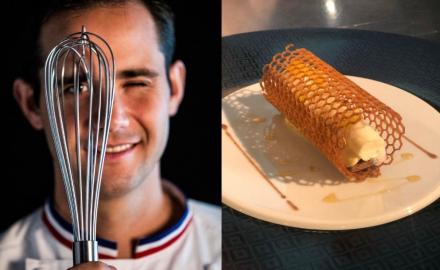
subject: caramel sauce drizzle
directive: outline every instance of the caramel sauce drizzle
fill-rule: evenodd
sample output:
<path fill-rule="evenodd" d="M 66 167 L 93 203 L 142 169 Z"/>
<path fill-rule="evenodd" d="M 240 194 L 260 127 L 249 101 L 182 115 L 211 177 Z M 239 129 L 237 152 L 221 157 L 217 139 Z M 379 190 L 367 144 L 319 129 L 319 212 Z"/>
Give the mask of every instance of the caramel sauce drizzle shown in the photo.
<path fill-rule="evenodd" d="M 401 156 L 402 159 L 405 160 L 409 160 L 413 158 L 413 154 L 411 153 L 402 153 Z"/>
<path fill-rule="evenodd" d="M 256 123 L 264 123 L 266 120 L 266 118 L 262 117 L 253 117 L 251 120 L 251 122 Z"/>
<path fill-rule="evenodd" d="M 437 157 L 438 156 L 430 152 L 421 146 L 417 144 L 417 143 L 406 136 L 404 135 L 403 137 L 409 142 L 415 146 L 417 148 L 423 152 L 429 157 L 433 159 L 436 159 Z"/>
<path fill-rule="evenodd" d="M 222 129 L 228 137 L 238 149 L 263 178 L 280 196 L 292 209 L 296 211 L 300 209 L 292 202 L 272 183 L 267 175 L 263 172 L 246 152 L 238 143 L 228 131 L 228 127 L 226 124 L 222 124 Z"/>
<path fill-rule="evenodd" d="M 414 158 L 414 155 L 413 154 L 408 152 L 405 152 L 400 154 L 401 159 L 393 161 L 393 165 L 397 164 L 410 160 Z"/>
<path fill-rule="evenodd" d="M 418 175 L 409 175 L 411 176 L 403 177 L 398 177 L 385 179 L 381 179 L 374 181 L 369 181 L 371 182 L 386 181 L 392 180 L 403 179 L 408 180 L 404 182 L 392 187 L 383 189 L 372 193 L 369 193 L 357 196 L 353 196 L 344 198 L 338 198 L 338 197 L 334 192 L 330 193 L 323 198 L 322 201 L 326 203 L 333 203 L 358 199 L 368 197 L 385 193 L 397 189 L 406 184 L 416 182 L 421 180 L 421 177 Z"/>

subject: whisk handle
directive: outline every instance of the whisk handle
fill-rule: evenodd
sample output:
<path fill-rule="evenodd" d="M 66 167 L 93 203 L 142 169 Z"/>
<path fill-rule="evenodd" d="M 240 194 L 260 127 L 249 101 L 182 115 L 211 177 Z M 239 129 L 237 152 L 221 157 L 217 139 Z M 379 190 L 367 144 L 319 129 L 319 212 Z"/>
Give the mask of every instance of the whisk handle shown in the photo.
<path fill-rule="evenodd" d="M 97 241 L 75 241 L 77 242 L 73 242 L 73 264 L 76 265 L 83 263 L 88 262 L 98 261 L 98 246 Z"/>

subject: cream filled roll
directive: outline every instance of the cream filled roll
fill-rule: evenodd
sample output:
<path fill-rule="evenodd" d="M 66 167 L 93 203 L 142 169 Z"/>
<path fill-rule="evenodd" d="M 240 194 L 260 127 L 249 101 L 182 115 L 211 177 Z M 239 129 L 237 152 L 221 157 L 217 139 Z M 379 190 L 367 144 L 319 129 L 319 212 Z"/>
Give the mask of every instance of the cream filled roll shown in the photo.
<path fill-rule="evenodd" d="M 394 152 L 400 149 L 402 145 L 402 139 L 405 129 L 400 115 L 392 109 L 364 90 L 309 51 L 303 48 L 297 49 L 292 45 L 288 45 L 284 51 L 274 56 L 271 62 L 264 67 L 261 85 L 264 96 L 271 103 L 283 114 L 288 125 L 294 128 L 302 134 L 324 154 L 336 167 L 342 174 L 350 180 L 363 180 L 368 177 L 376 177 L 380 175 L 380 166 L 392 163 Z"/>

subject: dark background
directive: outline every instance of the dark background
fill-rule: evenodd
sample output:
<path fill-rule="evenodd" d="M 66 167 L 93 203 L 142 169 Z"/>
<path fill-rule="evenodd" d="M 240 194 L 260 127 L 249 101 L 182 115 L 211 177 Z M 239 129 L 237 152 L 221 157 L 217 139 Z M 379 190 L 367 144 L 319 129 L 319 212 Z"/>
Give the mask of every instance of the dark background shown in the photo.
<path fill-rule="evenodd" d="M 176 56 L 185 62 L 187 69 L 187 80 L 185 96 L 177 116 L 172 118 L 169 142 L 161 164 L 163 177 L 177 184 L 188 197 L 220 205 L 220 90 L 220 1 L 176 1 L 171 3 L 175 11 L 176 19 L 176 37 L 177 43 Z M 0 221 L 0 232 L 7 228 L 10 224 L 41 206 L 52 191 L 52 168 L 50 155 L 46 145 L 44 134 L 33 130 L 22 115 L 12 95 L 12 84 L 18 65 L 22 46 L 19 35 L 25 34 L 24 22 L 38 2 L 12 1 L 2 4 L 3 12 L 13 16 L 2 17 L 1 22 L 3 26 L 3 59 L 0 100 L 3 125 L 1 132 L 3 144 L 2 163 L 3 171 L 0 190 L 0 210 L 2 217 Z"/>

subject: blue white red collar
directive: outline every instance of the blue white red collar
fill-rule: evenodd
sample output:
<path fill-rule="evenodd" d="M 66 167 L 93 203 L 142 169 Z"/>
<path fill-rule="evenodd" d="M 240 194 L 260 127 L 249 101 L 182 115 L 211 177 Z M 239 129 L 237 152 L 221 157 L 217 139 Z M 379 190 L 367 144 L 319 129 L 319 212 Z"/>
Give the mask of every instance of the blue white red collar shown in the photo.
<path fill-rule="evenodd" d="M 132 258 L 140 258 L 154 254 L 163 250 L 173 245 L 178 239 L 182 238 L 190 225 L 192 220 L 192 214 L 185 202 L 185 209 L 182 215 L 175 224 L 171 226 L 167 229 L 157 234 L 136 240 L 135 252 Z M 45 204 L 42 217 L 45 224 L 52 235 L 63 245 L 70 249 L 73 241 L 72 225 L 62 218 L 55 209 L 52 200 L 48 200 Z M 100 259 L 114 259 L 118 257 L 117 243 L 109 240 L 98 238 L 98 253 Z"/>

